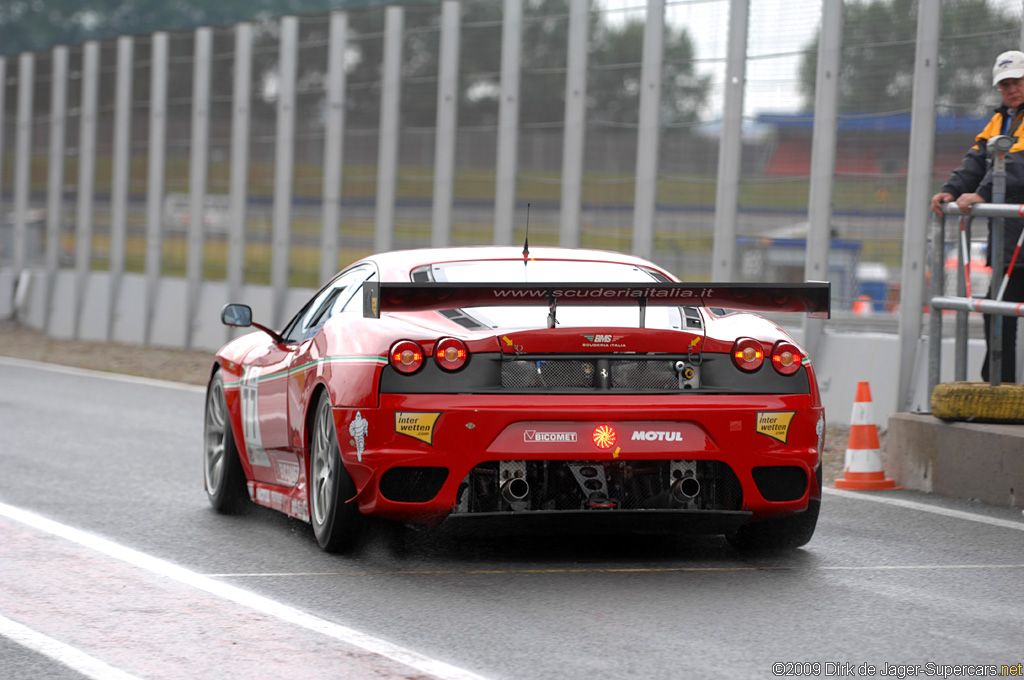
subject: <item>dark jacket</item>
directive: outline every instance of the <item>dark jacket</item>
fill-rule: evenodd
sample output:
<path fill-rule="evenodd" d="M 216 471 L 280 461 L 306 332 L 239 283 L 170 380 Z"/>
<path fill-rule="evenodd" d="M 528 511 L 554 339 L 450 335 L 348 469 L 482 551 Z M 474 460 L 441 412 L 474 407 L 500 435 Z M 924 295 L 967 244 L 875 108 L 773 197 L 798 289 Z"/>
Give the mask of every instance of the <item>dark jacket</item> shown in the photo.
<path fill-rule="evenodd" d="M 987 202 L 991 202 L 993 175 L 987 149 L 988 140 L 1001 134 L 1011 135 L 1017 139 L 1006 158 L 1006 194 L 1004 202 L 1011 204 L 1024 204 L 1024 107 L 1016 113 L 1012 121 L 1008 121 L 1008 108 L 1005 104 L 1000 106 L 982 132 L 976 136 L 975 143 L 965 155 L 961 165 L 952 172 L 942 189 L 956 198 L 965 193 L 978 193 Z M 1002 239 L 1003 267 L 1008 266 L 1017 242 L 1024 227 L 1024 219 L 1005 219 Z M 1019 257 L 1014 269 L 1024 269 L 1024 257 Z M 988 242 L 991 247 L 991 234 Z"/>

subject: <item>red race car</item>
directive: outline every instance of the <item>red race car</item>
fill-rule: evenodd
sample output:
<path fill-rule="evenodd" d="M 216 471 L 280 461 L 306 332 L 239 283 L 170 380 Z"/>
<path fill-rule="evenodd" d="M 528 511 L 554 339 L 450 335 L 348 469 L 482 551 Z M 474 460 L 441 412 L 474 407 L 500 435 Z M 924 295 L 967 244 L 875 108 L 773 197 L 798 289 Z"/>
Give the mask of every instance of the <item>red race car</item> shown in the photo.
<path fill-rule="evenodd" d="M 211 503 L 220 512 L 238 511 L 252 501 L 310 523 L 322 549 L 342 552 L 357 543 L 362 518 L 369 515 L 428 526 L 499 516 L 521 524 L 545 519 L 569 527 L 619 526 L 649 531 L 719 533 L 737 546 L 793 548 L 807 543 L 814 532 L 820 506 L 824 413 L 811 361 L 782 328 L 751 311 L 790 311 L 828 318 L 830 300 L 828 283 L 772 285 L 686 284 L 647 260 L 611 252 L 557 248 L 468 247 L 401 251 L 371 256 L 345 269 L 313 296 L 280 332 L 253 322 L 250 307 L 229 303 L 221 313 L 224 324 L 260 329 L 228 343 L 217 353 L 207 391 L 204 444 L 205 487 Z"/>

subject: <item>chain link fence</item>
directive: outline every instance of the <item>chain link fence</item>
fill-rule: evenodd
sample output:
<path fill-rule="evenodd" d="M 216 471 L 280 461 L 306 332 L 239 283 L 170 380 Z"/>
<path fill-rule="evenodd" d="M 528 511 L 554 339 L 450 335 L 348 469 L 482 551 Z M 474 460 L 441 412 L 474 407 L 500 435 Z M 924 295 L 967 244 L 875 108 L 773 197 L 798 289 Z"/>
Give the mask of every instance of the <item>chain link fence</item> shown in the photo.
<path fill-rule="evenodd" d="M 295 82 L 281 81 L 282 20 L 211 28 L 211 58 L 197 66 L 196 30 L 167 34 L 166 106 L 153 116 L 154 35 L 130 38 L 126 217 L 123 235 L 113 223 L 119 80 L 118 39 L 98 43 L 98 67 L 90 74 L 85 45 L 66 46 L 66 76 L 56 76 L 57 50 L 32 54 L 31 107 L 27 128 L 19 122 L 23 54 L 4 57 L 0 135 L 0 263 L 41 264 L 50 246 L 58 268 L 141 273 L 158 263 L 160 277 L 188 277 L 191 220 L 201 219 L 201 281 L 230 280 L 232 177 L 239 176 L 244 199 L 241 283 L 270 284 L 276 256 L 286 258 L 288 286 L 311 289 L 323 283 L 323 275 L 373 251 L 382 176 L 382 101 L 386 92 L 387 6 L 345 10 L 344 95 L 339 112 L 329 101 L 332 14 L 299 16 Z M 874 313 L 889 312 L 899 304 L 917 8 L 911 0 L 845 2 L 829 264 L 839 311 L 868 294 Z M 445 84 L 439 57 L 443 41 L 443 2 L 412 3 L 402 9 L 392 247 L 412 248 L 432 245 L 437 150 L 450 141 L 455 161 L 448 241 L 454 245 L 495 243 L 502 125 L 504 4 L 488 0 L 458 2 L 457 107 L 453 140 L 440 133 L 438 91 Z M 804 278 L 821 0 L 749 0 L 734 278 L 738 280 L 792 282 Z M 652 258 L 691 282 L 710 278 L 729 33 L 730 0 L 666 0 L 662 41 Z M 638 137 L 648 2 L 592 1 L 586 9 L 585 99 L 578 245 L 622 251 L 633 251 Z M 559 244 L 566 161 L 566 95 L 570 78 L 571 0 L 527 0 L 522 6 L 515 136 L 513 242 L 522 242 L 528 224 L 533 244 Z M 961 157 L 999 100 L 989 75 L 995 54 L 1021 45 L 1021 2 L 1010 0 L 942 0 L 942 46 L 933 175 L 936 189 Z M 286 84 L 294 91 L 290 211 L 286 244 L 273 240 L 280 103 Z M 18 188 L 17 141 L 25 133 L 30 141 L 24 228 L 13 229 Z M 341 167 L 337 224 L 325 226 L 325 165 L 338 153 Z M 148 224 L 154 143 L 162 144 L 159 229 Z M 245 102 L 236 100 L 240 48 L 252 50 Z M 196 120 L 206 125 L 204 173 L 194 168 Z M 196 116 L 196 74 L 208 76 L 207 110 Z M 323 229 L 336 229 L 338 246 L 324 269 Z M 203 215 L 191 215 L 195 179 L 202 178 Z M 341 117 L 340 145 L 329 145 L 329 126 Z M 240 120 L 248 127 L 241 156 L 234 137 Z M 66 100 L 63 111 L 55 110 L 55 84 Z M 151 127 L 158 122 L 166 132 L 155 142 Z M 95 109 L 86 101 L 94 79 Z M 51 200 L 54 173 L 60 200 Z M 63 131 L 53 135 L 57 115 Z"/>

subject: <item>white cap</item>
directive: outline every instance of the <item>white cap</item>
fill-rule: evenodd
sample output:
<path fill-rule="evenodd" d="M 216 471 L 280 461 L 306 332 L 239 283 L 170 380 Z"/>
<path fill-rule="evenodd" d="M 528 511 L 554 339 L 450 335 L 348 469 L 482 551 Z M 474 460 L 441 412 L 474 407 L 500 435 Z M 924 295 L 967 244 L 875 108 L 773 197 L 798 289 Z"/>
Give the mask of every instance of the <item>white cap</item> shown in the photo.
<path fill-rule="evenodd" d="M 1017 51 L 1006 51 L 998 56 L 993 67 L 993 86 L 997 85 L 1002 80 L 1008 78 L 1019 78 L 1024 77 L 1024 53 Z"/>

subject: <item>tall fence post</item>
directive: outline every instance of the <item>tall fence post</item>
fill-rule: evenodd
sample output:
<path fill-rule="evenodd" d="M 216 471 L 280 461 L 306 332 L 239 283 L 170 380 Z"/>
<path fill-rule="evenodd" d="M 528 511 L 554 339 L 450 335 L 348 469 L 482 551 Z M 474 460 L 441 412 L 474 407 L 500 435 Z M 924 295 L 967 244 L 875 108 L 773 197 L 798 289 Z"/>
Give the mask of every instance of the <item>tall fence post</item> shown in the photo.
<path fill-rule="evenodd" d="M 452 233 L 452 211 L 454 195 L 455 157 L 457 127 L 457 117 L 459 101 L 460 3 L 456 0 L 445 0 L 442 4 L 439 66 L 438 70 L 437 117 L 435 140 L 435 153 L 431 244 L 437 247 L 450 245 Z"/>
<path fill-rule="evenodd" d="M 212 28 L 198 28 L 195 33 L 192 103 L 192 120 L 189 175 L 189 218 L 187 238 L 185 348 L 191 350 L 198 319 L 198 310 L 200 306 L 200 294 L 204 272 L 205 208 L 208 174 L 208 153 L 210 110 L 210 90 L 212 59 Z"/>
<path fill-rule="evenodd" d="M 162 272 L 162 249 L 163 221 L 162 208 L 165 185 L 165 168 L 168 66 L 169 60 L 169 35 L 165 31 L 153 34 L 151 50 L 149 131 L 147 167 L 146 243 L 145 267 L 146 289 L 145 316 L 143 332 L 143 342 L 147 347 L 152 341 L 154 319 L 158 303 L 158 294 Z"/>
<path fill-rule="evenodd" d="M 274 194 L 273 207 L 271 284 L 273 291 L 273 322 L 278 329 L 285 323 L 285 310 L 289 279 L 289 270 L 291 246 L 291 221 L 294 175 L 297 59 L 298 43 L 298 17 L 291 16 L 280 19 L 279 72 L 274 170 Z"/>
<path fill-rule="evenodd" d="M 78 148 L 78 173 L 76 219 L 76 275 L 73 338 L 80 339 L 82 331 L 82 317 L 87 295 L 92 256 L 93 223 L 96 149 L 97 103 L 100 59 L 99 42 L 89 41 L 83 46 L 83 60 L 81 86 L 80 120 Z"/>
<path fill-rule="evenodd" d="M 664 0 L 648 0 L 644 32 L 641 70 L 633 225 L 633 237 L 632 254 L 647 258 L 652 257 L 656 214 L 661 93 L 664 34 Z"/>
<path fill-rule="evenodd" d="M 345 57 L 347 46 L 348 14 L 340 11 L 331 13 L 330 21 L 327 75 L 327 90 L 324 168 L 322 194 L 323 203 L 321 245 L 320 282 L 325 283 L 337 272 L 339 253 L 339 227 L 341 208 L 343 173 L 346 80 Z"/>
<path fill-rule="evenodd" d="M 232 123 L 230 149 L 231 166 L 229 180 L 229 206 L 227 272 L 227 300 L 233 302 L 240 299 L 244 283 L 244 270 L 250 150 L 252 55 L 253 30 L 251 23 L 240 23 L 234 27 L 234 79 L 232 93 Z M 234 330 L 225 325 L 225 339 L 232 337 Z"/>
<path fill-rule="evenodd" d="M 922 309 L 924 301 L 924 270 L 927 235 L 926 231 L 932 188 L 935 124 L 935 106 L 938 82 L 938 61 L 941 26 L 941 3 L 921 2 L 918 7 L 918 19 L 908 165 L 902 264 L 899 334 L 900 347 L 898 375 L 897 409 L 905 412 L 910 406 L 912 381 L 922 327 Z"/>
<path fill-rule="evenodd" d="M 808 223 L 804 278 L 808 280 L 829 281 L 829 252 L 831 244 L 831 230 L 837 138 L 839 87 L 842 51 L 843 3 L 832 0 L 822 0 L 822 27 L 819 45 L 816 77 L 815 110 L 812 139 L 811 174 L 808 199 Z M 802 323 L 804 334 L 803 340 L 806 350 L 816 357 L 825 320 L 805 318 Z"/>
<path fill-rule="evenodd" d="M 384 48 L 380 112 L 374 245 L 375 252 L 389 251 L 393 244 L 393 234 L 395 226 L 398 162 L 402 54 L 404 26 L 404 8 L 397 6 L 388 6 L 385 11 Z"/>
<path fill-rule="evenodd" d="M 52 50 L 51 99 L 47 192 L 46 253 L 46 276 L 43 315 L 43 331 L 49 333 L 54 301 L 54 293 L 61 249 L 61 235 L 63 216 L 63 198 L 65 163 L 68 63 L 68 47 L 60 46 Z"/>
<path fill-rule="evenodd" d="M 133 37 L 123 36 L 117 39 L 116 91 L 115 100 L 113 162 L 111 196 L 110 272 L 106 332 L 106 338 L 108 342 L 114 339 L 121 285 L 125 266 L 125 253 L 127 230 L 127 207 L 130 183 L 129 170 L 131 159 L 131 125 L 133 58 Z"/>
<path fill-rule="evenodd" d="M 570 6 L 563 142 L 560 232 L 560 246 L 577 248 L 580 244 L 581 201 L 583 176 L 586 100 L 587 60 L 589 21 L 589 0 L 572 0 Z"/>
<path fill-rule="evenodd" d="M 503 9 L 500 90 L 495 190 L 494 245 L 512 245 L 514 232 L 516 187 L 518 155 L 517 151 L 520 97 L 520 76 L 522 41 L 523 0 L 504 0 Z"/>
<path fill-rule="evenodd" d="M 20 275 L 27 262 L 27 228 L 28 206 L 31 182 L 32 141 L 34 78 L 34 53 L 22 53 L 19 58 L 19 72 L 17 114 L 17 130 L 14 187 L 14 254 L 13 262 L 15 274 Z"/>
<path fill-rule="evenodd" d="M 748 32 L 749 0 L 734 0 L 730 4 L 729 28 L 722 128 L 719 138 L 718 169 L 716 191 L 711 280 L 719 282 L 732 281 L 735 274 L 736 240 L 742 153 L 743 109 L 746 80 L 745 73 Z"/>

